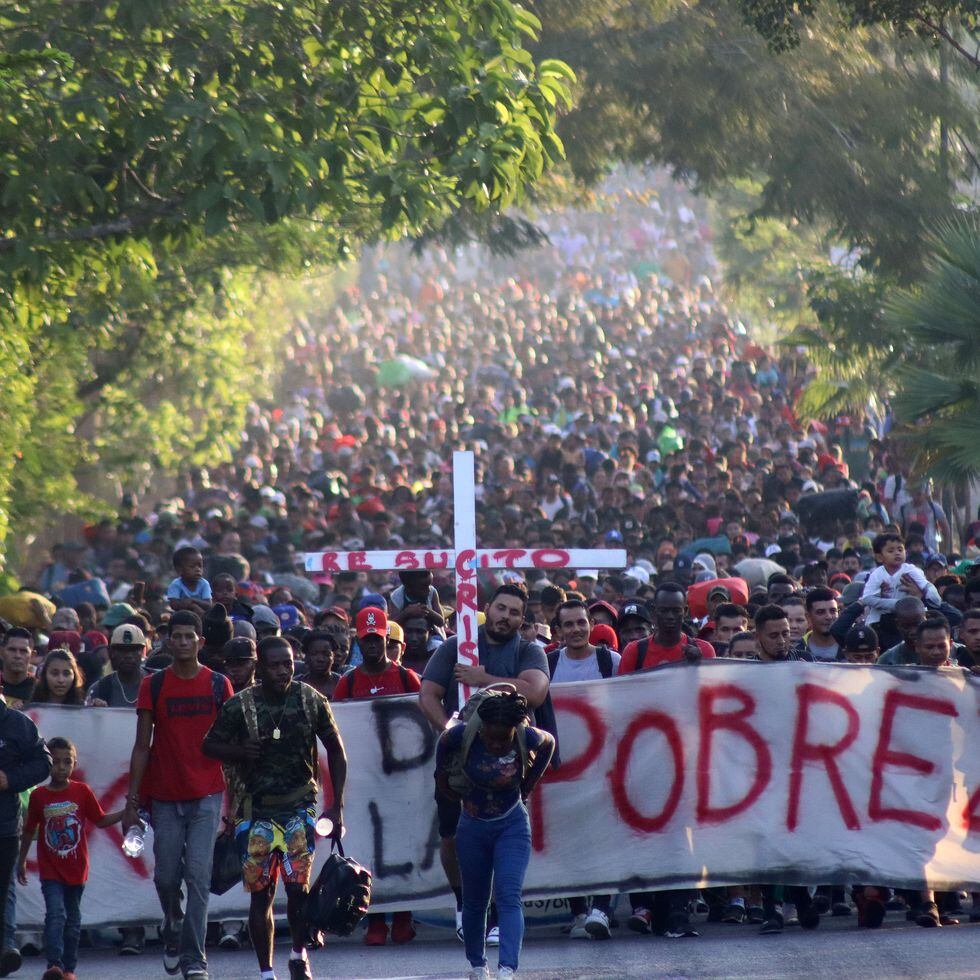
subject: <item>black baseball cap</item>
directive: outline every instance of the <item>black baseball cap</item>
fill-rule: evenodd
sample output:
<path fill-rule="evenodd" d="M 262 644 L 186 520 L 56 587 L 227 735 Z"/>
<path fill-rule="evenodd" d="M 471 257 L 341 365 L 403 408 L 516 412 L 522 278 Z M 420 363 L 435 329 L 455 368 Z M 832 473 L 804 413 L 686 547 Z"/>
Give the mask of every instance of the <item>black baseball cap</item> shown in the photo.
<path fill-rule="evenodd" d="M 254 641 L 248 637 L 240 636 L 232 639 L 225 643 L 222 649 L 223 654 L 226 661 L 252 660 L 257 660 L 256 646 Z"/>
<path fill-rule="evenodd" d="M 850 629 L 847 633 L 844 644 L 844 649 L 853 652 L 867 652 L 879 650 L 879 641 L 876 631 L 869 626 L 857 626 Z"/>
<path fill-rule="evenodd" d="M 650 625 L 653 623 L 652 617 L 649 611 L 645 605 L 637 603 L 630 603 L 622 608 L 617 619 L 617 627 L 622 627 L 628 619 L 637 618 Z"/>

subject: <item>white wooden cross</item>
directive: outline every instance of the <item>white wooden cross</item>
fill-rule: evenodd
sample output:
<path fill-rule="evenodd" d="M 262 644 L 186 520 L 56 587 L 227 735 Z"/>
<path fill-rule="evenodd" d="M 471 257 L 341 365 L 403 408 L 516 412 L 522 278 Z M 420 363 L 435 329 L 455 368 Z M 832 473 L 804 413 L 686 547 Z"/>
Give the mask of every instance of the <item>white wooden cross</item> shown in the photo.
<path fill-rule="evenodd" d="M 424 550 L 328 552 L 305 553 L 305 568 L 308 573 L 356 571 L 402 571 L 418 569 L 439 570 L 453 567 L 456 587 L 456 623 L 458 663 L 475 665 L 479 663 L 477 608 L 477 569 L 625 568 L 628 554 L 622 549 L 476 549 L 475 477 L 473 452 L 459 450 L 453 454 L 454 548 L 447 550 Z M 460 707 L 474 691 L 460 684 L 459 701 Z"/>

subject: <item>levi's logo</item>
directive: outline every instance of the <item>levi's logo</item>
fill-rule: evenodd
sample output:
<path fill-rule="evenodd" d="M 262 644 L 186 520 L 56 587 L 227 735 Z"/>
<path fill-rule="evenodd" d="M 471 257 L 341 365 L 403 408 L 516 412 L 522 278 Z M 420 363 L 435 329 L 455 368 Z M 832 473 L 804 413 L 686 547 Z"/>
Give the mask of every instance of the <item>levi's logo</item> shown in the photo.
<path fill-rule="evenodd" d="M 175 697 L 166 698 L 167 717 L 189 717 L 212 714 L 214 710 L 214 701 L 212 695 L 201 695 L 199 696 Z"/>

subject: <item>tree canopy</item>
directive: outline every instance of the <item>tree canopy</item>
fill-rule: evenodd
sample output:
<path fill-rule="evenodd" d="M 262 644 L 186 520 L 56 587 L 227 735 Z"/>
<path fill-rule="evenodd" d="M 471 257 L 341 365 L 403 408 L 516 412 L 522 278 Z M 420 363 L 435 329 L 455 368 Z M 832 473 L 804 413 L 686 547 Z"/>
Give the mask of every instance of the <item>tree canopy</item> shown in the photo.
<path fill-rule="evenodd" d="M 980 68 L 980 39 L 975 32 L 980 25 L 980 5 L 974 0 L 853 0 L 834 0 L 833 4 L 848 23 L 856 25 L 889 25 L 904 33 L 915 33 L 946 45 L 973 67 Z M 815 0 L 737 0 L 747 22 L 762 34 L 776 51 L 790 50 L 800 44 L 803 25 L 814 18 L 822 6 L 832 6 Z"/>
<path fill-rule="evenodd" d="M 175 466 L 221 450 L 220 430 L 234 423 L 251 387 L 271 372 L 276 335 L 289 325 L 261 310 L 273 274 L 293 274 L 350 257 L 362 242 L 430 231 L 458 212 L 495 213 L 521 200 L 527 187 L 564 154 L 554 123 L 575 78 L 561 61 L 534 59 L 525 47 L 540 26 L 533 15 L 507 0 L 308 0 L 296 4 L 194 0 L 155 5 L 136 0 L 72 4 L 36 0 L 7 3 L 0 15 L 0 391 L 8 422 L 0 438 L 0 541 L 13 514 L 22 533 L 45 508 L 72 509 L 79 467 L 122 478 L 136 466 Z"/>

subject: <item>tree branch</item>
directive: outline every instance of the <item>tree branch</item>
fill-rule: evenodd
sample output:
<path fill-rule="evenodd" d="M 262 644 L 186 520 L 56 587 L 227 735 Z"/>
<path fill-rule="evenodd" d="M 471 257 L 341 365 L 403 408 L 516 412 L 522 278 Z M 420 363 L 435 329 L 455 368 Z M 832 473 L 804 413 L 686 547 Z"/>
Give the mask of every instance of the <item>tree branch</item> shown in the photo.
<path fill-rule="evenodd" d="M 99 240 L 119 235 L 130 234 L 150 224 L 155 220 L 173 215 L 179 202 L 169 201 L 166 208 L 129 217 L 123 217 L 101 223 L 80 227 L 50 231 L 41 236 L 43 242 L 52 243 Z M 24 240 L 24 236 L 0 237 L 0 253 L 8 253 L 14 251 Z"/>
<path fill-rule="evenodd" d="M 932 32 L 943 39 L 949 44 L 963 57 L 977 69 L 980 70 L 980 58 L 972 54 L 956 40 L 942 24 L 936 24 L 924 17 L 920 16 L 916 16 L 916 20 Z"/>

